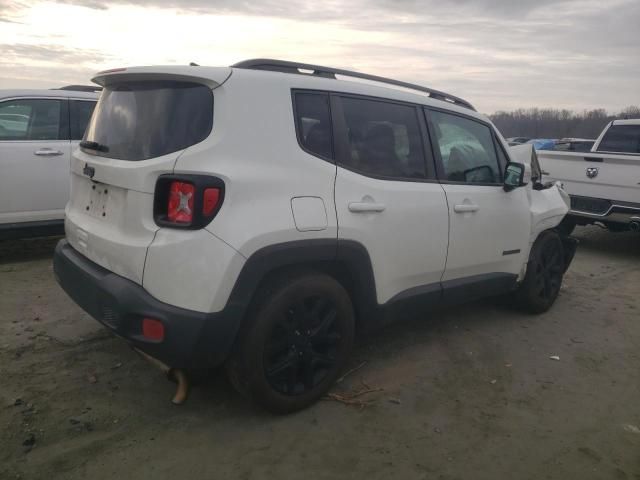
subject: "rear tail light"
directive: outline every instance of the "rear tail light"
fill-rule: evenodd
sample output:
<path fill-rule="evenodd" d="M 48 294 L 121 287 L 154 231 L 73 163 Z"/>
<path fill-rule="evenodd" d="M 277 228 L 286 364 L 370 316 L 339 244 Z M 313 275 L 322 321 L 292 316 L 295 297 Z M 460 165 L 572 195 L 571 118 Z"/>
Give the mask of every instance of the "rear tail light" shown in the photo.
<path fill-rule="evenodd" d="M 167 217 L 170 222 L 183 223 L 191 223 L 193 219 L 193 209 L 195 188 L 193 184 L 177 181 L 173 181 L 170 185 L 169 195 L 167 209 Z"/>
<path fill-rule="evenodd" d="M 224 197 L 224 182 L 218 178 L 200 175 L 164 175 L 159 177 L 156 185 L 154 201 L 154 219 L 159 226 L 177 228 L 196 229 L 203 228 L 213 219 L 221 207 Z"/>
<path fill-rule="evenodd" d="M 206 188 L 204 192 L 202 213 L 206 216 L 211 215 L 216 209 L 218 205 L 220 197 L 220 189 L 216 188 Z"/>

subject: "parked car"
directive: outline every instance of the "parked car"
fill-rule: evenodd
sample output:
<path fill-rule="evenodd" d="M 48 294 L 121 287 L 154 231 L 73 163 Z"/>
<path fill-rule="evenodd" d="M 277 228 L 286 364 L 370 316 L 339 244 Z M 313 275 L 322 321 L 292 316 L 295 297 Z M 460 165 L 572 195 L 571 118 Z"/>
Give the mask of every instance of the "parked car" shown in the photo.
<path fill-rule="evenodd" d="M 82 308 L 141 351 L 177 371 L 224 364 L 236 389 L 269 410 L 286 413 L 308 406 L 326 393 L 347 363 L 356 333 L 427 307 L 505 294 L 529 312 L 545 312 L 554 302 L 576 245 L 553 230 L 568 211 L 568 197 L 559 186 L 532 181 L 531 148 L 526 146 L 522 162 L 512 162 L 510 150 L 492 123 L 464 100 L 429 88 L 355 72 L 275 60 L 250 60 L 228 67 L 134 67 L 101 72 L 92 80 L 105 88 L 83 139 L 71 162 L 72 192 L 66 211 L 66 238 L 55 248 L 54 271 L 61 286 Z M 370 80 L 366 83 L 346 80 L 353 77 Z"/>
<path fill-rule="evenodd" d="M 556 139 L 531 139 L 524 143 L 531 144 L 537 150 L 554 150 L 556 142 Z"/>
<path fill-rule="evenodd" d="M 596 141 L 592 139 L 570 138 L 564 138 L 555 142 L 553 149 L 555 151 L 566 151 L 585 152 L 589 152 L 593 146 Z"/>
<path fill-rule="evenodd" d="M 87 87 L 71 86 L 52 90 L 0 90 L 0 201 L 0 238 L 8 238 L 63 233 L 64 209 L 69 197 L 69 165 L 71 152 L 81 139 L 98 97 L 97 87 L 90 87 L 92 91 L 87 92 Z"/>
<path fill-rule="evenodd" d="M 562 182 L 571 197 L 571 211 L 561 226 L 566 233 L 572 232 L 576 225 L 584 225 L 598 223 L 614 231 L 634 230 L 640 232 L 640 119 L 635 120 L 615 120 L 607 125 L 588 153 L 555 151 L 551 152 L 537 152 L 541 165 L 551 178 Z"/>
<path fill-rule="evenodd" d="M 516 145 L 523 144 L 529 141 L 531 139 L 528 137 L 510 137 L 505 140 L 507 141 L 509 145 Z"/>

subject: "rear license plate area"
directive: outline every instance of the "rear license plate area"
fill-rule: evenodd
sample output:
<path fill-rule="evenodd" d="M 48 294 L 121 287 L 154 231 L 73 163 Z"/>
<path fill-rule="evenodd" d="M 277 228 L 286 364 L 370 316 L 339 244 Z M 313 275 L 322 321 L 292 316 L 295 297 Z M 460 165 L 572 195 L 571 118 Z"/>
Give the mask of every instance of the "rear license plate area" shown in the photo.
<path fill-rule="evenodd" d="M 109 199 L 109 187 L 103 184 L 95 183 L 91 186 L 88 204 L 85 210 L 92 216 L 98 218 L 104 218 L 107 214 L 107 207 Z"/>

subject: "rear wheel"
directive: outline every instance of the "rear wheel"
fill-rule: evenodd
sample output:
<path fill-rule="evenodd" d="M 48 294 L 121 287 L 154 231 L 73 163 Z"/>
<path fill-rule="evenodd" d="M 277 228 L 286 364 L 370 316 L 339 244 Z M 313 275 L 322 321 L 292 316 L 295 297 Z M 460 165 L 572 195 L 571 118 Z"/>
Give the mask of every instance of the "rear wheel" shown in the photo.
<path fill-rule="evenodd" d="M 559 293 L 565 269 L 564 252 L 562 242 L 558 234 L 552 231 L 547 231 L 540 234 L 532 248 L 525 277 L 515 294 L 515 301 L 517 307 L 532 313 L 542 313 L 548 310 L 554 303 Z"/>
<path fill-rule="evenodd" d="M 261 290 L 227 367 L 229 378 L 239 391 L 264 408 L 277 413 L 286 413 L 304 408 L 315 402 L 328 391 L 340 373 L 348 358 L 353 345 L 355 320 L 348 292 L 331 276 L 315 273 L 306 273 L 280 278 Z"/>

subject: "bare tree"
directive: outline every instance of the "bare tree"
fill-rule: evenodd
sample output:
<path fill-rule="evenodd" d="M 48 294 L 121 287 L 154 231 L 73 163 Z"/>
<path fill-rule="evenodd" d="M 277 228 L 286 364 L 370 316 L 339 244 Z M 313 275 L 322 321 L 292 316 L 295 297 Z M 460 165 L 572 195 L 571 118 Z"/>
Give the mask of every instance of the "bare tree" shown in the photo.
<path fill-rule="evenodd" d="M 588 138 L 596 138 L 608 122 L 615 119 L 628 118 L 640 118 L 640 106 L 629 106 L 617 114 L 610 115 L 603 109 L 585 110 L 579 113 L 564 109 L 562 110 L 547 108 L 518 109 L 510 112 L 500 111 L 490 115 L 492 121 L 502 133 L 506 137 L 524 136 L 532 138 L 563 138 L 567 137 Z"/>

